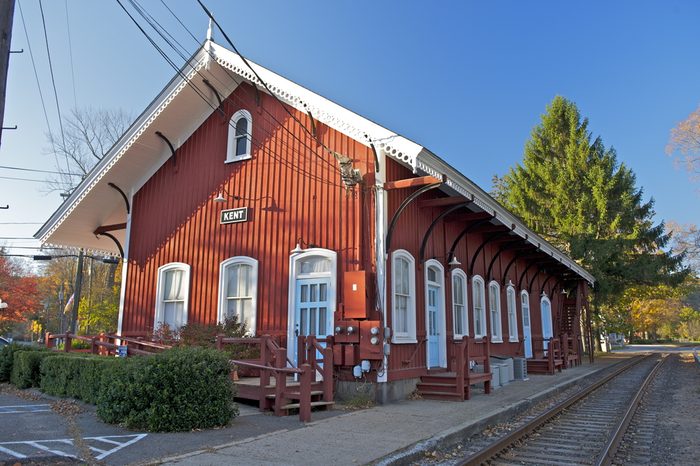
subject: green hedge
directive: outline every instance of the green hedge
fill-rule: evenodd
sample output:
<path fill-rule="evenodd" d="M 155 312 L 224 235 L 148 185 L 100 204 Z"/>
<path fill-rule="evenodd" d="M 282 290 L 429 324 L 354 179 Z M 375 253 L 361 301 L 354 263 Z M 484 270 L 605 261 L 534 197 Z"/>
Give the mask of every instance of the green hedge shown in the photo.
<path fill-rule="evenodd" d="M 32 349 L 31 347 L 27 347 L 16 343 L 12 343 L 3 347 L 0 351 L 0 382 L 8 382 L 10 381 L 15 353 L 22 350 Z"/>
<path fill-rule="evenodd" d="M 41 374 L 40 387 L 43 392 L 55 396 L 76 398 L 91 404 L 96 404 L 102 387 L 102 379 L 105 372 L 112 370 L 116 365 L 125 363 L 123 359 L 92 356 L 82 354 L 76 355 L 61 355 L 43 359 L 40 369 Z"/>
<path fill-rule="evenodd" d="M 40 386 L 40 367 L 41 363 L 44 358 L 56 356 L 61 353 L 45 350 L 25 350 L 14 351 L 13 360 L 13 364 L 10 379 L 11 383 L 21 389 Z"/>
<path fill-rule="evenodd" d="M 230 378 L 230 368 L 226 355 L 214 350 L 198 348 L 176 348 L 154 356 L 134 358 L 103 372 L 102 386 L 97 405 L 97 415 L 106 422 L 124 424 L 130 428 L 139 428 L 151 431 L 182 431 L 215 427 L 228 424 L 232 418 L 238 414 L 238 409 L 233 402 L 234 388 Z"/>

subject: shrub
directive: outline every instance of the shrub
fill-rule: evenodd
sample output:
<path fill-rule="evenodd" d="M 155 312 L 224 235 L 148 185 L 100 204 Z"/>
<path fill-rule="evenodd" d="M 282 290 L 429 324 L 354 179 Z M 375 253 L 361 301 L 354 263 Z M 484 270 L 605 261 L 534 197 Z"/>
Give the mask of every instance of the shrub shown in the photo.
<path fill-rule="evenodd" d="M 16 387 L 22 389 L 32 387 L 38 387 L 40 384 L 40 365 L 42 360 L 47 357 L 56 356 L 61 354 L 46 350 L 22 350 L 14 352 L 13 363 L 10 380 Z"/>
<path fill-rule="evenodd" d="M 82 355 L 78 356 L 68 355 L 57 355 L 59 356 L 44 359 L 41 363 L 40 370 L 41 374 L 40 389 L 49 395 L 76 398 L 92 404 L 96 404 L 102 387 L 102 379 L 105 372 L 114 370 L 114 366 L 124 362 L 119 358 L 110 358 Z"/>
<path fill-rule="evenodd" d="M 233 402 L 234 390 L 230 377 L 230 368 L 225 354 L 210 349 L 194 348 L 176 348 L 157 355 L 130 359 L 103 371 L 102 384 L 97 406 L 97 415 L 106 422 L 124 424 L 130 428 L 142 428 L 151 431 L 181 431 L 226 425 L 239 412 Z"/>
<path fill-rule="evenodd" d="M 35 348 L 24 346 L 16 343 L 12 343 L 4 347 L 0 351 L 0 382 L 9 382 L 11 376 L 14 359 L 14 354 L 19 351 L 30 351 Z"/>

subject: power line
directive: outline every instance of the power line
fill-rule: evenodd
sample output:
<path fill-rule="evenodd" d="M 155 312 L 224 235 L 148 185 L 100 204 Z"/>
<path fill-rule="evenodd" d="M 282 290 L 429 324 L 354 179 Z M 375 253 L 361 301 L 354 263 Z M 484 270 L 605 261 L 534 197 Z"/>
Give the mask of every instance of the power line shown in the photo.
<path fill-rule="evenodd" d="M 39 225 L 43 224 L 43 222 L 0 222 L 0 225 Z"/>
<path fill-rule="evenodd" d="M 1 176 L 0 175 L 0 179 L 14 180 L 19 181 L 38 182 L 42 183 L 46 183 L 46 180 L 32 179 L 15 177 Z"/>
<path fill-rule="evenodd" d="M 59 120 L 59 124 L 61 132 L 62 139 L 64 146 L 66 145 L 61 112 L 60 107 L 53 69 L 46 25 L 44 12 L 43 7 L 43 0 L 39 0 L 39 4 L 41 15 L 44 35 L 51 77 L 57 111 Z"/>
<path fill-rule="evenodd" d="M 75 81 L 74 66 L 71 35 L 70 30 L 69 16 L 68 9 L 68 1 L 64 0 L 66 19 L 67 36 L 68 40 L 69 52 L 71 71 L 72 82 L 72 86 L 74 101 L 74 107 L 77 108 L 77 97 Z"/>
<path fill-rule="evenodd" d="M 27 29 L 22 7 L 22 2 L 18 2 L 17 4 L 19 8 L 22 23 L 26 39 L 30 57 L 38 90 L 39 92 L 43 112 L 49 133 L 53 132 L 52 131 L 47 112 L 44 98 L 39 79 L 35 61 Z"/>
<path fill-rule="evenodd" d="M 70 176 L 83 176 L 82 174 L 76 173 L 65 173 L 57 171 L 53 171 L 45 170 L 35 169 L 20 167 L 8 166 L 0 165 L 0 169 L 16 170 L 23 171 L 42 173 L 55 174 Z"/>

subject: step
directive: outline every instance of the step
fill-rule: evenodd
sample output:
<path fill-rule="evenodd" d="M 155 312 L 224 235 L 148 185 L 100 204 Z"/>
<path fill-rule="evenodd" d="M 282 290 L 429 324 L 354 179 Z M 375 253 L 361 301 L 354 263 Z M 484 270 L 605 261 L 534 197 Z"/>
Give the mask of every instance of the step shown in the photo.
<path fill-rule="evenodd" d="M 462 401 L 462 397 L 455 393 L 449 393 L 429 391 L 424 392 L 420 390 L 421 397 L 425 399 L 443 400 L 454 401 Z"/>
<path fill-rule="evenodd" d="M 450 383 L 427 383 L 421 382 L 417 384 L 417 389 L 421 392 L 433 392 L 456 393 L 457 391 L 457 387 L 456 383 L 448 384 Z"/>
<path fill-rule="evenodd" d="M 436 383 L 440 384 L 445 383 L 454 383 L 456 379 L 456 375 L 454 373 L 450 373 L 445 375 L 426 375 L 421 377 L 421 383 Z"/>
<path fill-rule="evenodd" d="M 299 399 L 301 395 L 300 396 L 300 392 L 287 392 L 283 395 L 287 398 L 294 399 Z M 323 390 L 312 390 L 311 393 L 311 397 L 316 396 L 323 395 Z M 271 399 L 275 399 L 277 395 L 273 394 L 268 394 L 265 398 Z"/>
<path fill-rule="evenodd" d="M 310 404 L 312 408 L 317 407 L 328 407 L 334 405 L 334 402 L 330 401 L 314 401 L 310 403 Z M 301 405 L 299 403 L 289 403 L 291 404 L 284 405 L 280 408 L 284 410 L 294 409 L 298 409 Z"/>

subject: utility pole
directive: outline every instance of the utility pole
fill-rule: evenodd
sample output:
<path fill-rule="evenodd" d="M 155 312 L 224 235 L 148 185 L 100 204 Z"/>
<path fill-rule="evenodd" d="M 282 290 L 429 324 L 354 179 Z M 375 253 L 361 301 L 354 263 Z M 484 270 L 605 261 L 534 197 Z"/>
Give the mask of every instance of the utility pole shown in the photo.
<path fill-rule="evenodd" d="M 9 62 L 15 0 L 0 0 L 0 145 L 2 137 L 2 127 L 4 127 L 4 116 L 6 93 L 6 88 Z"/>
<path fill-rule="evenodd" d="M 74 299 L 71 318 L 70 331 L 74 334 L 78 334 L 78 310 L 81 297 L 84 253 L 82 248 L 80 250 L 78 260 L 74 291 Z"/>

